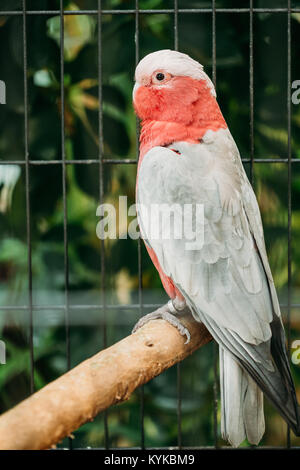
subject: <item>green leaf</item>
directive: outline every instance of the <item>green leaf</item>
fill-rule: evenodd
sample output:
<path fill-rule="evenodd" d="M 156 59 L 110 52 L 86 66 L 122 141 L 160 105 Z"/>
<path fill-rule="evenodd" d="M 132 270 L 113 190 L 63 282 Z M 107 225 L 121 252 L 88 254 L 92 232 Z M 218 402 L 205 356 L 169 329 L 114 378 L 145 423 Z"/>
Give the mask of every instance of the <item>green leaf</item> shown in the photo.
<path fill-rule="evenodd" d="M 66 60 L 71 61 L 75 59 L 82 48 L 88 43 L 94 39 L 96 21 L 92 16 L 84 15 L 70 15 L 64 17 L 64 51 Z M 50 18 L 47 22 L 48 32 L 48 36 L 54 40 L 60 47 L 60 31 L 61 21 L 59 16 Z M 76 10 L 80 9 L 73 3 L 69 5 L 68 10 Z"/>

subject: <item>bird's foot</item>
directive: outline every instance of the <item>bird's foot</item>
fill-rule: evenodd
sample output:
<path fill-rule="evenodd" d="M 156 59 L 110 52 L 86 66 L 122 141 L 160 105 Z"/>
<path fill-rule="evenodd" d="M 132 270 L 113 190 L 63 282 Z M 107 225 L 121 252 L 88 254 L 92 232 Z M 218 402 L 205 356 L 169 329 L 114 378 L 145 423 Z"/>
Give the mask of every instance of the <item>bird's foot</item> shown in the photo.
<path fill-rule="evenodd" d="M 182 336 L 186 336 L 185 344 L 189 343 L 191 338 L 189 330 L 185 327 L 175 315 L 176 314 L 181 314 L 185 312 L 187 307 L 184 305 L 174 307 L 174 303 L 171 299 L 167 304 L 153 312 L 150 313 L 142 317 L 135 325 L 132 331 L 133 334 L 139 329 L 152 320 L 161 319 L 165 320 L 173 326 L 176 327 L 179 332 Z"/>

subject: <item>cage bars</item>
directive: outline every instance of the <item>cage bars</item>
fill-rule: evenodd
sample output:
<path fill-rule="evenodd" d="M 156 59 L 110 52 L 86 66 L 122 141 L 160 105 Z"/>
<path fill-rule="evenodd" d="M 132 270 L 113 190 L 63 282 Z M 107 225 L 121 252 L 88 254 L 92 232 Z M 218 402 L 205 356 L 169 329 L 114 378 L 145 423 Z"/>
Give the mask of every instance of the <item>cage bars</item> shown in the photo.
<path fill-rule="evenodd" d="M 173 8 L 163 9 L 140 9 L 139 0 L 135 0 L 135 8 L 124 10 L 102 9 L 102 1 L 98 0 L 98 8 L 91 10 L 63 10 L 63 0 L 60 0 L 60 10 L 27 10 L 26 0 L 22 0 L 22 9 L 14 11 L 0 11 L 0 16 L 21 16 L 23 25 L 24 122 L 24 160 L 13 160 L 1 161 L 1 164 L 15 164 L 23 166 L 25 171 L 26 219 L 26 231 L 28 251 L 27 259 L 28 271 L 28 305 L 18 305 L 2 306 L 6 310 L 25 310 L 29 312 L 30 383 L 30 392 L 34 393 L 34 352 L 33 335 L 34 331 L 33 312 L 37 310 L 63 310 L 65 314 L 66 350 L 67 369 L 71 368 L 70 331 L 69 314 L 70 310 L 103 310 L 103 319 L 101 326 L 103 333 L 103 346 L 107 347 L 106 311 L 117 308 L 121 310 L 136 309 L 142 316 L 144 309 L 157 309 L 159 304 L 144 304 L 142 286 L 142 246 L 139 238 L 137 249 L 138 273 L 138 302 L 130 305 L 107 305 L 105 292 L 106 282 L 105 250 L 104 241 L 101 241 L 100 280 L 101 302 L 95 305 L 69 305 L 69 283 L 67 181 L 67 165 L 98 165 L 99 177 L 99 196 L 100 204 L 104 199 L 104 165 L 137 164 L 139 152 L 139 120 L 136 121 L 136 156 L 128 158 L 109 158 L 104 154 L 102 95 L 102 20 L 104 15 L 135 15 L 135 59 L 136 65 L 140 59 L 139 42 L 140 31 L 139 26 L 140 15 L 157 14 L 166 14 L 173 15 L 174 23 L 174 49 L 179 50 L 179 14 L 212 14 L 212 81 L 216 85 L 217 56 L 216 51 L 216 18 L 218 13 L 227 14 L 236 13 L 249 15 L 249 101 L 250 105 L 249 128 L 250 154 L 248 158 L 242 158 L 243 163 L 250 163 L 250 179 L 253 184 L 254 164 L 267 163 L 287 163 L 288 177 L 288 293 L 287 303 L 280 306 L 287 308 L 287 325 L 288 347 L 291 343 L 291 309 L 300 306 L 291 302 L 292 254 L 291 246 L 292 236 L 292 201 L 291 197 L 292 165 L 300 162 L 300 159 L 292 158 L 291 135 L 291 13 L 300 13 L 300 8 L 291 8 L 291 0 L 287 0 L 287 8 L 254 8 L 251 0 L 247 8 L 218 8 L 213 0 L 210 8 L 178 8 L 178 0 L 174 0 Z M 65 102 L 64 79 L 64 17 L 69 15 L 95 15 L 98 20 L 98 95 L 99 99 L 98 128 L 99 140 L 98 157 L 74 160 L 66 159 L 65 144 L 65 123 L 64 114 Z M 255 13 L 286 13 L 287 17 L 287 124 L 288 142 L 286 158 L 255 158 L 254 137 L 254 40 L 253 21 Z M 27 43 L 27 16 L 60 16 L 60 71 L 61 75 L 60 86 L 61 116 L 61 160 L 32 160 L 29 153 L 28 124 L 28 86 Z M 62 176 L 64 253 L 65 301 L 63 305 L 33 305 L 32 288 L 32 250 L 30 188 L 30 166 L 61 165 Z M 177 367 L 177 392 L 178 448 L 182 448 L 182 388 L 180 363 Z M 214 447 L 218 446 L 217 415 L 218 410 L 217 389 L 217 352 L 215 347 L 214 354 L 214 387 L 213 392 L 214 438 Z M 141 448 L 145 448 L 144 415 L 144 393 L 142 388 L 140 396 L 141 404 L 140 412 L 141 420 Z M 109 449 L 109 421 L 106 411 L 104 417 L 104 435 L 105 447 Z M 290 447 L 290 431 L 288 427 L 287 434 L 287 447 Z"/>

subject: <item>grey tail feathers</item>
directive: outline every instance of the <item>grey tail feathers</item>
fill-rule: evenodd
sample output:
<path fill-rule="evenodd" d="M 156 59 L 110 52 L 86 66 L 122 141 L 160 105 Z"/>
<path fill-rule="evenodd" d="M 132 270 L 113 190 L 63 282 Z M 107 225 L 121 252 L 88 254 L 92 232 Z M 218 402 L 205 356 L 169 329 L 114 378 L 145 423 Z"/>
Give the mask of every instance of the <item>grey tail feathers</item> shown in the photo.
<path fill-rule="evenodd" d="M 265 431 L 265 425 L 263 403 L 263 393 L 252 378 L 240 365 L 231 353 L 219 347 L 221 402 L 221 427 L 222 437 L 235 447 L 237 447 L 247 438 L 249 443 L 257 445 L 260 441 Z"/>

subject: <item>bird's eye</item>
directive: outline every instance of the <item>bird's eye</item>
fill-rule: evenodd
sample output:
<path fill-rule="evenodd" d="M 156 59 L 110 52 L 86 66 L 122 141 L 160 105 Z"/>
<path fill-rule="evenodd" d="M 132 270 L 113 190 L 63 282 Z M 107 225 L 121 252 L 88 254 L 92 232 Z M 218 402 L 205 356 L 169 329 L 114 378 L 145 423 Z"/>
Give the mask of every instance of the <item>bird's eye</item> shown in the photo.
<path fill-rule="evenodd" d="M 163 73 L 160 72 L 156 74 L 156 78 L 159 82 L 160 81 L 164 80 L 165 76 Z"/>
<path fill-rule="evenodd" d="M 160 70 L 158 70 L 154 72 L 151 78 L 151 81 L 153 85 L 165 85 L 172 77 L 172 75 L 167 72 Z"/>

